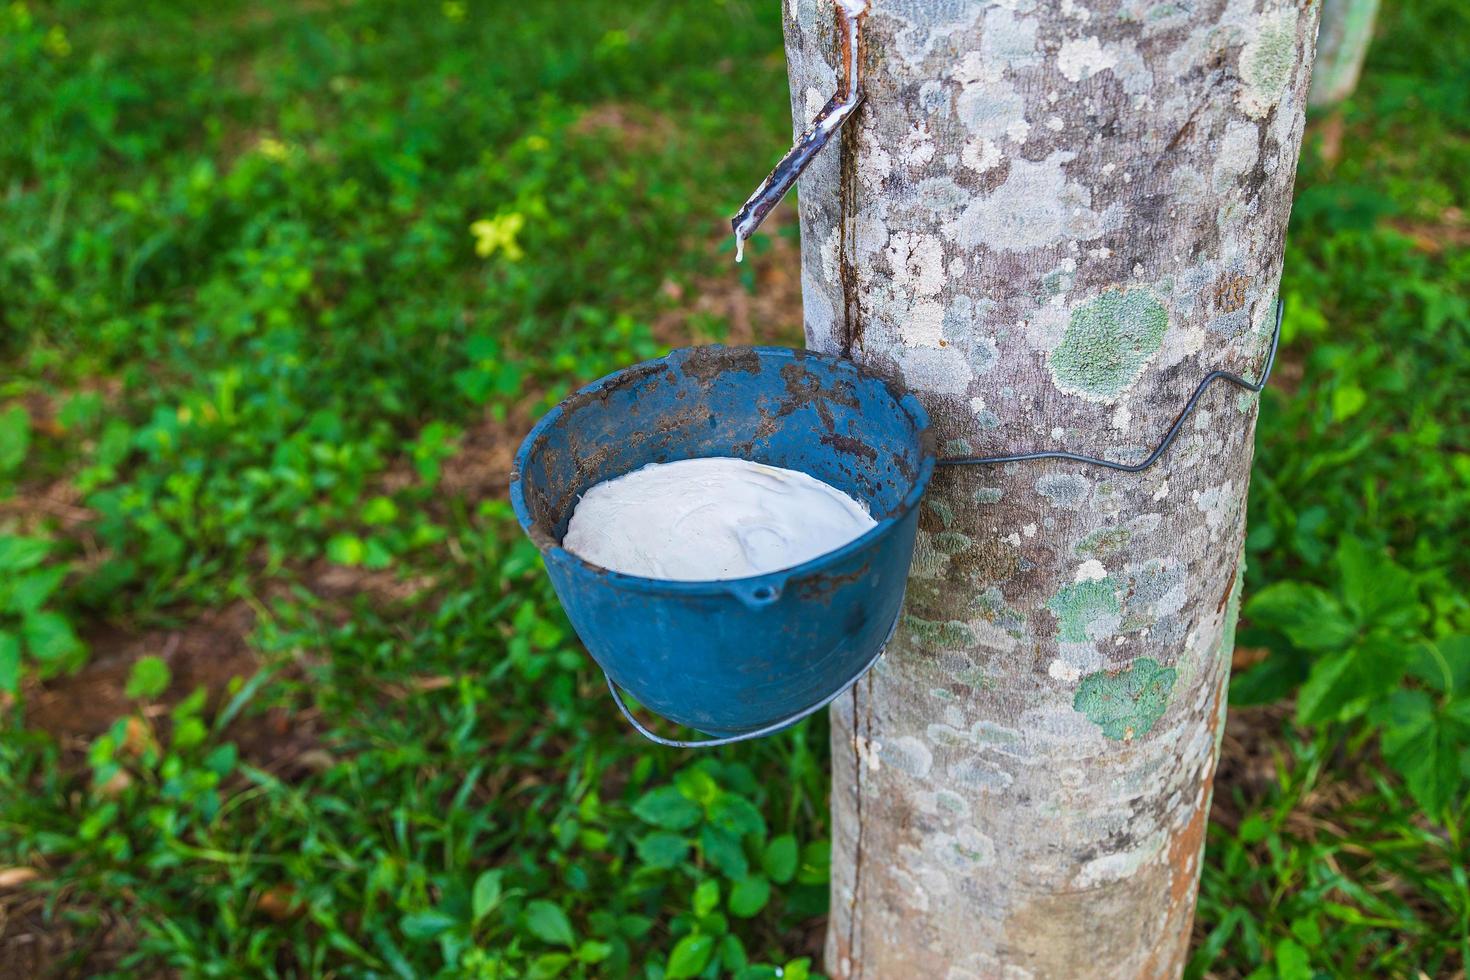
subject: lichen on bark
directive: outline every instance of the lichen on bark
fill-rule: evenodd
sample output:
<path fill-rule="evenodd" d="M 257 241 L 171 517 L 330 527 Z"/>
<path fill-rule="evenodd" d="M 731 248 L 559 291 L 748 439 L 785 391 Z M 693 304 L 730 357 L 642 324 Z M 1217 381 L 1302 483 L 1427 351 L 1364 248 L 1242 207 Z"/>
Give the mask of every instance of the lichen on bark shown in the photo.
<path fill-rule="evenodd" d="M 1071 310 L 1068 325 L 1058 346 L 1051 352 L 1049 363 L 1054 382 L 1063 390 L 1097 401 L 1113 401 L 1136 381 L 1150 358 L 1160 350 L 1168 324 L 1168 313 L 1160 301 L 1146 290 L 1109 290 Z"/>
<path fill-rule="evenodd" d="M 1000 453 L 1050 447 L 1132 461 L 1148 451 L 1208 369 L 1256 373 L 1270 336 L 1317 9 L 1285 0 L 1226 0 L 1203 6 L 1136 0 L 872 0 L 866 27 L 866 102 L 841 144 L 818 157 L 801 182 L 802 274 L 808 346 L 843 353 L 915 390 L 929 409 L 945 454 Z M 927 497 L 903 623 L 880 664 L 833 708 L 833 900 L 825 966 L 833 977 L 1177 976 L 1185 956 L 1229 660 L 1233 573 L 1240 553 L 1256 405 L 1214 390 L 1159 466 L 1134 476 L 1056 462 L 940 470 Z M 793 118 L 798 131 L 836 78 L 832 0 L 785 0 Z"/>
<path fill-rule="evenodd" d="M 1074 699 L 1074 708 L 1085 715 L 1109 738 L 1127 740 L 1146 735 L 1166 710 L 1169 696 L 1179 673 L 1174 669 L 1161 667 L 1153 658 L 1141 657 L 1121 672 L 1098 671 L 1083 678 Z"/>

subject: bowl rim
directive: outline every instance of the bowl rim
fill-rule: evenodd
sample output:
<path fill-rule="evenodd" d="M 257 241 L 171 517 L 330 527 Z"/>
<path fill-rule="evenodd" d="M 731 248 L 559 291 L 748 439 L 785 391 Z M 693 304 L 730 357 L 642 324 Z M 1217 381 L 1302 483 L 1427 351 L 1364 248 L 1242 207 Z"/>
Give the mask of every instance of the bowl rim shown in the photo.
<path fill-rule="evenodd" d="M 521 527 L 546 559 L 574 565 L 628 590 L 660 595 L 711 596 L 732 593 L 748 597 L 770 587 L 777 598 L 788 580 L 805 578 L 885 538 L 919 505 L 935 470 L 936 453 L 927 411 L 912 392 L 842 356 L 806 349 L 765 345 L 714 345 L 679 347 L 665 355 L 620 368 L 566 395 L 530 429 L 515 454 L 509 485 L 512 508 Z M 859 374 L 862 379 L 879 382 L 892 400 L 911 418 L 919 444 L 920 464 L 912 483 L 895 512 L 843 546 L 788 568 L 740 578 L 711 580 L 671 580 L 639 576 L 608 569 L 573 554 L 535 524 L 524 493 L 523 473 L 531 456 L 546 431 L 558 422 L 570 400 L 595 393 L 635 372 L 646 373 L 707 350 L 754 351 L 758 356 L 793 360 L 813 358 Z"/>

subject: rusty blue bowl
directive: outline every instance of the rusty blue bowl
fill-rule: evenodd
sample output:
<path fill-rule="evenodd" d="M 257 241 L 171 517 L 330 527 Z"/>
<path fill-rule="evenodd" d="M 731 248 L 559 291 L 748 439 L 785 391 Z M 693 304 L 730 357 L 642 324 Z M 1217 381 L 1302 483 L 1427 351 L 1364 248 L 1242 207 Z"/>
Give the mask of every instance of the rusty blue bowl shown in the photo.
<path fill-rule="evenodd" d="M 815 710 L 849 685 L 877 658 L 897 621 L 914 548 L 919 504 L 936 464 L 927 416 L 917 399 L 842 358 L 786 348 L 710 346 L 684 349 L 616 372 L 569 396 L 536 424 L 517 453 L 509 491 L 516 516 L 543 556 L 551 581 L 577 633 L 608 677 L 653 712 L 713 736 L 728 738 L 764 731 Z M 651 579 L 609 571 L 570 554 L 560 545 L 577 501 L 593 485 L 656 462 L 715 456 L 740 458 L 808 473 L 864 502 L 878 524 L 846 546 L 786 570 L 735 580 L 690 582 Z"/>

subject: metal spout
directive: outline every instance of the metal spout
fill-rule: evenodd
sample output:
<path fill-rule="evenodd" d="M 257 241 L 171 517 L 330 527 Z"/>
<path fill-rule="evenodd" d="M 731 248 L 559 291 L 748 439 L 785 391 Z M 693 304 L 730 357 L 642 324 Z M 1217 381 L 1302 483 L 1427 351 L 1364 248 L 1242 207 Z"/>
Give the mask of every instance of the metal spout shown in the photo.
<path fill-rule="evenodd" d="M 867 0 L 835 0 L 842 52 L 843 70 L 836 93 L 818 113 L 809 128 L 803 133 L 731 220 L 736 242 L 736 262 L 743 260 L 743 245 L 795 183 L 814 157 L 857 109 L 864 96 L 861 72 L 861 26 L 868 9 Z"/>

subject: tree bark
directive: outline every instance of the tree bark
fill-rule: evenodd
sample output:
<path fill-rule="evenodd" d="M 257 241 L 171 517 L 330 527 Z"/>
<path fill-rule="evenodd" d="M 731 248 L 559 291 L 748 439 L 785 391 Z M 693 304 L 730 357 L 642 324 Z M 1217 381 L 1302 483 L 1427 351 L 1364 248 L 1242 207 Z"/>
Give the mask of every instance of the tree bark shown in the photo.
<path fill-rule="evenodd" d="M 1372 36 L 1379 0 L 1321 0 L 1321 23 L 1309 95 L 1309 105 L 1325 109 L 1349 97 L 1356 87 Z"/>
<path fill-rule="evenodd" d="M 1204 372 L 1220 366 L 1258 377 L 1272 325 L 1317 20 L 1316 3 L 1249 0 L 1175 3 L 1133 0 L 873 0 L 863 44 L 867 100 L 835 146 L 820 156 L 800 183 L 805 330 L 809 347 L 844 353 L 916 390 L 932 415 L 945 456 L 1057 448 L 1135 462 L 1156 443 Z M 837 979 L 1178 976 L 1187 953 L 1238 604 L 1256 398 L 1216 386 L 1160 464 L 1136 476 L 1067 463 L 941 468 L 926 499 L 903 625 L 877 668 L 832 707 L 833 869 L 826 970 Z M 786 0 L 784 11 L 794 121 L 799 131 L 835 89 L 838 60 L 832 0 Z"/>

